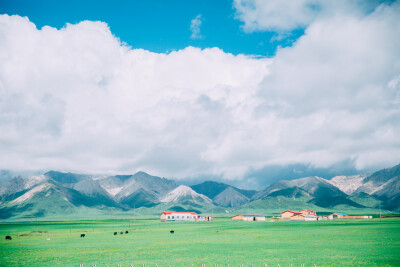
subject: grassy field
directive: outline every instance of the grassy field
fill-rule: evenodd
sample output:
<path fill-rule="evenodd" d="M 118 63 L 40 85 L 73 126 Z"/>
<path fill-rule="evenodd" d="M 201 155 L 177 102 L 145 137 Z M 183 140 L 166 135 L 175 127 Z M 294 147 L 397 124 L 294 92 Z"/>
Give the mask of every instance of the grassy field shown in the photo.
<path fill-rule="evenodd" d="M 0 223 L 0 266 L 78 266 L 82 264 L 86 266 L 106 266 L 115 266 L 119 265 L 124 266 L 140 266 L 144 265 L 149 266 L 191 266 L 198 266 L 202 264 L 209 266 L 240 266 L 263 266 L 292 265 L 319 266 L 400 266 L 400 219 L 345 220 L 309 222 L 233 222 L 229 220 L 216 218 L 214 222 L 160 222 L 156 220 L 108 220 L 88 221 L 5 223 Z M 6 235 L 12 235 L 12 241 L 5 241 Z M 127 229 L 129 234 L 120 234 Z M 175 234 L 170 234 L 170 230 L 174 230 Z M 84 239 L 79 236 L 85 234 Z M 119 235 L 114 236 L 115 231 Z"/>

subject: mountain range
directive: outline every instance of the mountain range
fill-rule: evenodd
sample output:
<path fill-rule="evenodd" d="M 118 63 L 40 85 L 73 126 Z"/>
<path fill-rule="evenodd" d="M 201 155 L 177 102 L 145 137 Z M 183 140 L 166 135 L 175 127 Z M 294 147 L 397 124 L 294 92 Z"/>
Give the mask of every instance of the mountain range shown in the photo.
<path fill-rule="evenodd" d="M 387 212 L 400 212 L 400 164 L 391 168 L 385 169 L 369 174 L 346 176 L 337 176 L 329 180 L 319 177 L 308 177 L 292 180 L 283 180 L 269 185 L 261 191 L 240 189 L 230 185 L 213 181 L 207 181 L 192 186 L 178 185 L 175 181 L 150 175 L 144 172 L 138 172 L 132 175 L 101 176 L 85 174 L 66 173 L 55 171 L 50 171 L 41 175 L 24 177 L 18 176 L 0 184 L 0 219 L 50 218 L 55 217 L 61 218 L 65 216 L 78 217 L 125 215 L 130 217 L 133 213 L 140 214 L 157 214 L 163 210 L 205 212 L 219 214 L 228 214 L 240 212 L 277 213 L 285 209 L 314 209 L 322 212 L 339 211 L 353 213 L 377 213 L 379 208 Z"/>

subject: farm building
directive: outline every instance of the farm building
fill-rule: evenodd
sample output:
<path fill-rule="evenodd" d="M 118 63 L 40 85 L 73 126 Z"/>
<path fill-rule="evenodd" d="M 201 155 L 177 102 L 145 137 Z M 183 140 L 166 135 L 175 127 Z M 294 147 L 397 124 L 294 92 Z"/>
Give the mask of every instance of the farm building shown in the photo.
<path fill-rule="evenodd" d="M 340 219 L 347 216 L 348 215 L 344 214 L 333 213 L 329 215 L 328 214 L 328 219 L 331 220 Z"/>
<path fill-rule="evenodd" d="M 312 210 L 301 210 L 300 213 L 306 215 L 312 215 L 316 216 L 316 211 Z"/>
<path fill-rule="evenodd" d="M 338 214 L 337 213 L 333 213 L 329 215 L 328 214 L 328 219 L 331 220 L 339 219 L 338 218 Z"/>
<path fill-rule="evenodd" d="M 231 216 L 231 220 L 236 221 L 266 221 L 265 216 L 257 215 L 246 215 L 238 214 L 240 215 L 236 215 L 232 217 Z"/>
<path fill-rule="evenodd" d="M 284 219 L 291 219 L 289 218 L 293 216 L 294 215 L 299 214 L 301 213 L 297 211 L 287 210 L 281 213 L 281 218 Z"/>
<path fill-rule="evenodd" d="M 295 221 L 316 221 L 318 220 L 318 216 L 313 215 L 301 214 L 296 214 L 292 216 L 291 215 L 290 220 Z"/>
<path fill-rule="evenodd" d="M 163 212 L 160 216 L 160 220 L 163 221 L 196 221 L 198 215 L 194 212 Z"/>
<path fill-rule="evenodd" d="M 206 215 L 198 215 L 197 218 L 198 221 L 212 221 L 212 216 Z"/>

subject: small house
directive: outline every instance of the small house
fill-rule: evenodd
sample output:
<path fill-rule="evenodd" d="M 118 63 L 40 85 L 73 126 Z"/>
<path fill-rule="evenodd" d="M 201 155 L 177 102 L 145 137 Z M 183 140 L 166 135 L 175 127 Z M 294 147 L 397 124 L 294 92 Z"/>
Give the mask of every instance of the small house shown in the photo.
<path fill-rule="evenodd" d="M 331 220 L 339 219 L 338 218 L 338 214 L 337 213 L 333 213 L 329 215 L 328 214 L 328 219 Z"/>
<path fill-rule="evenodd" d="M 287 210 L 281 213 L 281 218 L 284 219 L 290 219 L 291 216 L 292 218 L 292 216 L 297 214 L 301 214 L 301 213 L 297 211 Z"/>
<path fill-rule="evenodd" d="M 197 213 L 193 212 L 163 212 L 160 216 L 160 220 L 163 221 L 196 221 L 198 216 Z"/>
<path fill-rule="evenodd" d="M 330 220 L 341 219 L 347 216 L 348 215 L 344 214 L 333 213 L 329 215 L 328 214 L 328 219 Z"/>
<path fill-rule="evenodd" d="M 265 216 L 259 215 L 254 215 L 238 214 L 240 215 L 236 215 L 232 217 L 231 216 L 231 220 L 236 221 L 264 221 L 266 220 Z"/>
<path fill-rule="evenodd" d="M 197 218 L 198 221 L 212 221 L 212 216 L 204 215 L 198 215 Z"/>

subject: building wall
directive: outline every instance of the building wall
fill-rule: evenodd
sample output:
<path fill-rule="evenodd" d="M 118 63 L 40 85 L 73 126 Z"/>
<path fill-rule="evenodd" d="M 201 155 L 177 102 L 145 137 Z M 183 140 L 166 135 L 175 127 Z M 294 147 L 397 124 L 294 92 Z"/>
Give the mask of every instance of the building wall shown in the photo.
<path fill-rule="evenodd" d="M 304 221 L 305 219 L 305 217 L 301 215 L 293 215 L 295 216 L 291 216 L 290 219 L 290 220 L 295 221 Z"/>
<path fill-rule="evenodd" d="M 299 212 L 302 214 L 311 215 L 316 215 L 316 211 L 308 210 L 303 210 Z"/>
<path fill-rule="evenodd" d="M 243 220 L 243 217 L 240 215 L 236 215 L 232 217 L 231 216 L 231 220 Z"/>
<path fill-rule="evenodd" d="M 261 216 L 247 216 L 237 215 L 230 218 L 232 219 L 231 220 L 249 221 L 264 221 L 266 220 L 265 217 Z"/>
<path fill-rule="evenodd" d="M 211 221 L 212 219 L 212 217 L 210 216 L 198 216 L 197 219 L 199 221 Z"/>
<path fill-rule="evenodd" d="M 315 218 L 305 218 L 305 221 L 317 221 L 318 220 L 317 217 L 313 217 Z"/>
<path fill-rule="evenodd" d="M 300 214 L 296 215 L 295 215 L 290 218 L 293 221 L 316 221 L 318 220 L 317 217 L 307 217 Z"/>
<path fill-rule="evenodd" d="M 285 212 L 281 214 L 281 217 L 287 219 L 288 219 L 293 216 L 294 213 L 289 212 Z"/>
<path fill-rule="evenodd" d="M 336 214 L 330 214 L 328 217 L 329 221 L 330 220 L 338 219 L 338 215 Z"/>
<path fill-rule="evenodd" d="M 174 213 L 170 214 L 162 214 L 160 217 L 161 220 L 170 221 L 195 221 L 197 217 L 197 215 L 195 215 L 188 213 Z"/>
<path fill-rule="evenodd" d="M 343 216 L 340 218 L 345 219 L 368 219 L 373 217 L 371 216 Z"/>

